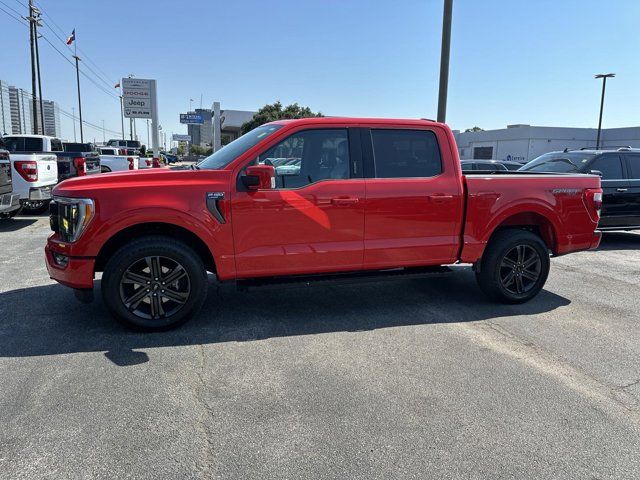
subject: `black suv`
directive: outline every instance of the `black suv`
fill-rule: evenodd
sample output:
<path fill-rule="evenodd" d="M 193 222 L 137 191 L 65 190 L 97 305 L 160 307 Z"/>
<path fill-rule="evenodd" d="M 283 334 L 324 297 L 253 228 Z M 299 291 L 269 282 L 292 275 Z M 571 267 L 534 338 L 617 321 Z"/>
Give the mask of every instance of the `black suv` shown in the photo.
<path fill-rule="evenodd" d="M 526 171 L 596 174 L 601 176 L 603 195 L 603 203 L 601 217 L 598 228 L 602 230 L 625 230 L 640 229 L 640 150 L 629 147 L 610 148 L 598 149 L 587 148 L 546 153 L 527 163 L 519 170 Z"/>

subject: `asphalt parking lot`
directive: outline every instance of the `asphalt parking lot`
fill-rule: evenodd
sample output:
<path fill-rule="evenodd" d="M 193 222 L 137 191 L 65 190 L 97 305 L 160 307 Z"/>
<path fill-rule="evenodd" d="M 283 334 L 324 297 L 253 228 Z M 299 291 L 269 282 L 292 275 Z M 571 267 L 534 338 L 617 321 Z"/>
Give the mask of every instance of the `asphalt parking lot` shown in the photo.
<path fill-rule="evenodd" d="M 498 478 L 629 479 L 640 477 L 640 234 L 607 233 L 599 250 L 554 259 L 547 287 L 533 302 L 518 306 L 494 305 L 483 298 L 468 268 L 446 278 L 306 289 L 241 292 L 212 285 L 202 314 L 178 331 L 156 334 L 137 334 L 124 330 L 109 317 L 99 295 L 93 305 L 78 304 L 70 291 L 48 279 L 42 254 L 49 224 L 44 217 L 21 217 L 0 224 L 0 479 L 68 478 L 385 478 Z"/>

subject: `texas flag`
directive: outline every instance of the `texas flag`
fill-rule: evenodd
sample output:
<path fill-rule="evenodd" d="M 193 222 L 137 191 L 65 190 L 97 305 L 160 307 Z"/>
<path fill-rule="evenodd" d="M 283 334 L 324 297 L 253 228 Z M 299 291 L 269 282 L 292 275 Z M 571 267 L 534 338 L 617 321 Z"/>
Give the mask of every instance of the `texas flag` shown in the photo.
<path fill-rule="evenodd" d="M 68 38 L 66 42 L 67 45 L 71 45 L 75 40 L 75 28 L 72 32 L 72 33 Z"/>

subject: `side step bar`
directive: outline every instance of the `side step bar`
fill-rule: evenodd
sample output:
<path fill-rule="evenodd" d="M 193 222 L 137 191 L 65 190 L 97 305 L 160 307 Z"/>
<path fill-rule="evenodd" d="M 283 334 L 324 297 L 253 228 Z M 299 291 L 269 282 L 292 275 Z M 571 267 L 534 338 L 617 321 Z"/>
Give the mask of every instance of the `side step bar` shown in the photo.
<path fill-rule="evenodd" d="M 238 291 L 246 291 L 256 288 L 267 288 L 271 289 L 337 285 L 345 285 L 357 283 L 374 282 L 397 279 L 405 279 L 437 277 L 453 273 L 449 267 L 439 266 L 435 267 L 425 267 L 401 268 L 388 270 L 330 274 L 297 276 L 257 278 L 235 281 Z"/>

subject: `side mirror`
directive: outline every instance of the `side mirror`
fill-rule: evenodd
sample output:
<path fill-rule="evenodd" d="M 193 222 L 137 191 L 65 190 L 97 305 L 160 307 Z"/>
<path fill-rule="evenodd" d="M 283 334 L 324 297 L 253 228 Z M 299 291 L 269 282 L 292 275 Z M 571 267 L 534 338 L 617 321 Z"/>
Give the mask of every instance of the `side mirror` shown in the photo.
<path fill-rule="evenodd" d="M 598 175 L 600 177 L 604 176 L 603 175 L 602 171 L 596 170 L 590 170 L 590 174 L 594 175 Z"/>
<path fill-rule="evenodd" d="M 245 174 L 241 178 L 244 185 L 248 190 L 271 189 L 275 188 L 275 167 L 268 165 L 253 165 L 246 168 Z"/>

